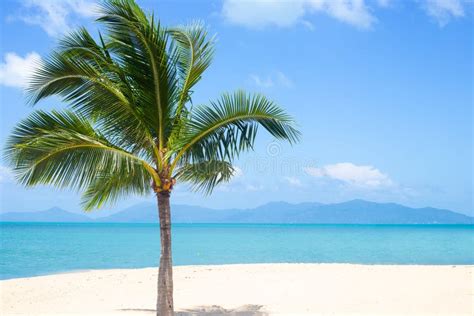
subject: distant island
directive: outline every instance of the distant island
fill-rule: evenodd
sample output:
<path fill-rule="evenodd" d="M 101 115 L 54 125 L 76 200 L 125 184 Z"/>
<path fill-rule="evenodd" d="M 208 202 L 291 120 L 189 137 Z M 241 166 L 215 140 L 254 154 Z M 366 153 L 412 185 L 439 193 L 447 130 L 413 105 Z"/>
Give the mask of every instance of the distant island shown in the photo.
<path fill-rule="evenodd" d="M 293 204 L 282 202 L 273 202 L 251 209 L 224 209 L 220 210 L 188 205 L 173 205 L 172 223 L 244 223 L 277 224 L 295 223 L 300 224 L 474 224 L 474 217 L 461 214 L 452 211 L 428 207 L 424 208 L 412 208 L 394 203 L 379 203 L 362 200 L 354 200 L 346 202 L 330 204 L 314 203 L 307 203 Z M 77 222 L 120 223 L 158 223 L 156 206 L 151 203 L 141 203 L 109 216 L 94 219 L 84 214 L 72 213 L 59 208 L 53 208 L 45 211 L 31 212 L 12 212 L 0 214 L 0 221 L 5 222 Z"/>

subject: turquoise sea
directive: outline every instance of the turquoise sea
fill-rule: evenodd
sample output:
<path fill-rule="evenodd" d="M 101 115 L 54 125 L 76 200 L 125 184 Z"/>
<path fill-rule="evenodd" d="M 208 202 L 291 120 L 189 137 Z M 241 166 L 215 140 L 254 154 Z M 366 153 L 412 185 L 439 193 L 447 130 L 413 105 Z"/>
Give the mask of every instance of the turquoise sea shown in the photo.
<path fill-rule="evenodd" d="M 213 224 L 174 224 L 173 229 L 173 257 L 175 265 L 296 262 L 329 263 L 394 264 L 428 264 L 443 265 L 474 264 L 474 225 L 321 225 Z M 45 223 L 0 223 L 0 278 L 5 279 L 41 275 L 77 270 L 119 268 L 136 268 L 157 266 L 159 253 L 159 230 L 157 225 L 149 224 Z"/>

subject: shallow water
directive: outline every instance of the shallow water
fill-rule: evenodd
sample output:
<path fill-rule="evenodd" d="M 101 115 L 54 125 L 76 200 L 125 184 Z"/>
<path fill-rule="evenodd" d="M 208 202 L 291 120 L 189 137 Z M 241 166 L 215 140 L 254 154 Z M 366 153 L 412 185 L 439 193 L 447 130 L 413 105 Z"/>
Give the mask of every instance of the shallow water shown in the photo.
<path fill-rule="evenodd" d="M 257 224 L 174 224 L 173 229 L 173 260 L 176 265 L 295 262 L 330 263 L 393 264 L 432 264 L 437 265 L 474 264 L 474 225 L 310 225 L 288 224 L 279 225 Z M 157 266 L 159 253 L 159 227 L 154 224 L 57 223 L 0 223 L 0 278 L 4 279 L 49 274 L 75 270 L 117 268 L 136 268 Z"/>

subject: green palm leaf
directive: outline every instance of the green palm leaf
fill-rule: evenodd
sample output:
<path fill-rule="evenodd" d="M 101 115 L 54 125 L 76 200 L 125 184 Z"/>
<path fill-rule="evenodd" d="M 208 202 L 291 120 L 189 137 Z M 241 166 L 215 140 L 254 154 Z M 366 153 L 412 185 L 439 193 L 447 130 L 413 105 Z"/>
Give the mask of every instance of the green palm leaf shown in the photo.
<path fill-rule="evenodd" d="M 102 4 L 102 15 L 97 21 L 104 23 L 107 28 L 111 43 L 110 48 L 126 71 L 128 76 L 134 83 L 134 88 L 138 90 L 145 116 L 153 121 L 160 149 L 164 148 L 166 138 L 171 132 L 172 121 L 171 114 L 176 104 L 178 82 L 177 81 L 175 62 L 177 57 L 170 54 L 168 50 L 168 34 L 152 17 L 148 18 L 138 5 L 134 1 L 112 0 Z"/>
<path fill-rule="evenodd" d="M 147 161 L 113 145 L 103 135 L 96 131 L 91 123 L 85 118 L 72 112 L 62 112 L 54 111 L 50 113 L 36 111 L 16 127 L 7 145 L 7 156 L 14 165 L 16 174 L 20 182 L 28 186 L 40 184 L 50 184 L 59 187 L 70 187 L 78 189 L 84 189 L 92 183 L 97 174 L 114 174 L 125 175 L 136 172 L 139 168 L 146 172 L 152 177 L 156 177 L 154 170 Z"/>
<path fill-rule="evenodd" d="M 293 119 L 289 116 L 277 105 L 261 95 L 249 95 L 242 91 L 231 94 L 225 94 L 216 102 L 212 102 L 210 106 L 202 106 L 194 109 L 191 119 L 187 122 L 186 131 L 182 133 L 180 138 L 177 142 L 173 152 L 177 153 L 172 165 L 172 169 L 178 164 L 192 161 L 219 160 L 231 160 L 241 152 L 252 148 L 257 130 L 259 125 L 266 129 L 274 138 L 296 142 L 299 137 L 299 133 L 295 127 Z"/>
<path fill-rule="evenodd" d="M 210 160 L 212 161 L 208 161 L 192 164 L 190 163 L 183 166 L 177 171 L 176 178 L 181 181 L 190 183 L 195 191 L 201 191 L 209 195 L 217 185 L 229 181 L 234 173 L 234 169 L 230 163 L 225 161 Z"/>
<path fill-rule="evenodd" d="M 149 173 L 143 168 L 137 167 L 125 173 L 114 173 L 104 172 L 97 174 L 89 184 L 82 197 L 82 205 L 84 209 L 88 211 L 96 208 L 100 208 L 105 204 L 113 204 L 120 198 L 132 195 L 146 195 L 152 192 L 151 184 L 153 180 Z"/>
<path fill-rule="evenodd" d="M 190 91 L 195 84 L 200 80 L 202 75 L 211 63 L 214 52 L 214 37 L 208 39 L 208 32 L 202 22 L 196 22 L 186 26 L 170 29 L 169 32 L 175 41 L 178 57 L 178 62 L 179 74 L 181 78 L 182 85 L 179 98 L 176 116 L 179 117 L 182 109 L 186 102 L 190 100 Z"/>
<path fill-rule="evenodd" d="M 108 56 L 108 52 L 97 45 L 85 30 L 81 30 L 64 38 L 61 43 L 61 49 L 51 55 L 33 75 L 29 87 L 31 99 L 34 104 L 51 95 L 58 95 L 74 109 L 83 115 L 96 121 L 104 133 L 111 135 L 115 139 L 120 141 L 121 146 L 128 147 L 133 151 L 140 150 L 149 152 L 149 156 L 153 153 L 154 141 L 152 134 L 152 125 L 147 122 L 142 111 L 136 104 L 132 93 L 119 68 Z"/>

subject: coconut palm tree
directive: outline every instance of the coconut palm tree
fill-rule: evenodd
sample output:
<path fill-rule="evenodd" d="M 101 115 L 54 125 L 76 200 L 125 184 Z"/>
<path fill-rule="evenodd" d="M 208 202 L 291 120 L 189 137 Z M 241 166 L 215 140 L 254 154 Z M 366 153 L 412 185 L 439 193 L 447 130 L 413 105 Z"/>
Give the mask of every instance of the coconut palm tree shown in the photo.
<path fill-rule="evenodd" d="M 240 152 L 252 149 L 257 130 L 260 125 L 276 138 L 295 142 L 299 135 L 291 118 L 282 109 L 262 95 L 251 95 L 241 91 L 224 94 L 210 105 L 192 106 L 192 91 L 211 62 L 214 50 L 214 39 L 209 37 L 205 27 L 200 23 L 174 28 L 163 28 L 153 15 L 147 15 L 133 0 L 112 0 L 102 3 L 99 21 L 104 27 L 105 33 L 93 38 L 84 27 L 60 39 L 58 48 L 43 60 L 32 77 L 27 91 L 32 105 L 50 96 L 59 96 L 69 109 L 46 112 L 38 110 L 18 124 L 9 139 L 6 150 L 7 158 L 11 161 L 19 182 L 27 186 L 47 184 L 61 188 L 68 187 L 82 191 L 82 204 L 85 210 L 92 210 L 130 194 L 146 195 L 153 193 L 157 199 L 161 241 L 158 287 L 157 315 L 173 315 L 173 289 L 171 243 L 170 195 L 177 182 L 188 182 L 195 189 L 209 194 L 217 184 L 230 180 L 234 171 L 232 162 Z"/>

